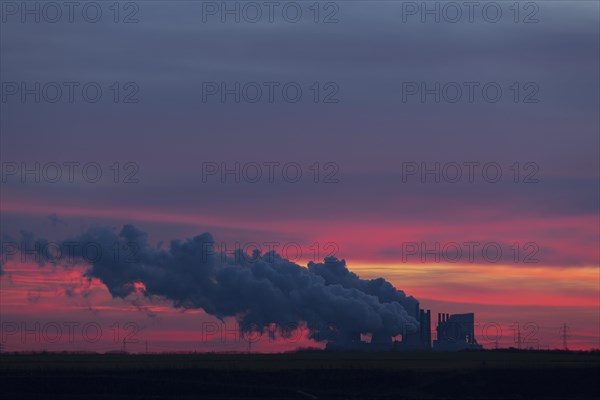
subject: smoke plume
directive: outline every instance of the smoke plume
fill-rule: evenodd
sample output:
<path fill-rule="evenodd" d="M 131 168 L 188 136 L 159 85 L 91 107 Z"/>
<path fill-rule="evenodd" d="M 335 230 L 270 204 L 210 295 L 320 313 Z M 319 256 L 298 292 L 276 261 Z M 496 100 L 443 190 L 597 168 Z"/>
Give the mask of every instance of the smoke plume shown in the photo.
<path fill-rule="evenodd" d="M 50 261 L 53 253 L 59 252 L 76 260 L 87 260 L 86 277 L 99 279 L 108 289 L 113 297 L 126 298 L 143 284 L 143 295 L 156 296 L 170 300 L 175 307 L 186 309 L 201 309 L 219 318 L 236 317 L 242 331 L 271 332 L 274 324 L 284 333 L 283 327 L 306 325 L 313 340 L 334 340 L 366 333 L 391 336 L 416 332 L 419 324 L 412 314 L 417 302 L 413 297 L 408 297 L 383 278 L 363 280 L 347 269 L 345 261 L 333 257 L 325 259 L 323 263 L 310 263 L 306 268 L 284 259 L 276 252 L 245 254 L 239 250 L 233 254 L 215 253 L 214 239 L 208 232 L 185 240 L 174 240 L 164 249 L 150 244 L 146 233 L 131 225 L 126 225 L 117 233 L 114 229 L 97 227 L 58 243 L 53 251 L 46 250 L 42 263 Z M 41 248 L 49 242 L 38 239 L 35 244 Z"/>

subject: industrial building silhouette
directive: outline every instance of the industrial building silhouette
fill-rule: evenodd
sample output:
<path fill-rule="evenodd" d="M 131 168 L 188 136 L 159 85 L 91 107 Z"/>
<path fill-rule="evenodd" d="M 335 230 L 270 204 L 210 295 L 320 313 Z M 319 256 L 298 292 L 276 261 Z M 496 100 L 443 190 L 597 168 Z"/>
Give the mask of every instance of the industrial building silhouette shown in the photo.
<path fill-rule="evenodd" d="M 474 313 L 454 314 L 452 315 L 448 314 L 438 313 L 437 334 L 437 338 L 433 343 L 433 349 L 440 351 L 457 351 L 469 349 L 481 349 L 482 347 L 477 342 L 475 338 L 474 327 Z"/>
<path fill-rule="evenodd" d="M 371 334 L 370 342 L 361 340 L 360 333 L 338 337 L 327 344 L 326 349 L 334 351 L 448 351 L 474 350 L 481 349 L 475 338 L 474 322 L 475 320 L 474 313 L 452 314 L 438 312 L 437 323 L 435 328 L 436 338 L 432 341 L 431 316 L 431 310 L 422 310 L 417 302 L 416 309 L 407 311 L 419 322 L 419 328 L 417 332 L 402 335 L 402 339 L 398 340 L 380 333 Z"/>

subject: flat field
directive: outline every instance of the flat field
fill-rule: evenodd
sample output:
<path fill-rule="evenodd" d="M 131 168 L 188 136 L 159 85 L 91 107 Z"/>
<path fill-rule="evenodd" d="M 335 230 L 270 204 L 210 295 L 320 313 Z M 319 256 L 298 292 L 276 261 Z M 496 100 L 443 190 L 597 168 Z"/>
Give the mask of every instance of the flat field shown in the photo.
<path fill-rule="evenodd" d="M 2 394 L 11 399 L 197 399 L 201 398 L 234 399 L 495 399 L 600 399 L 600 353 L 501 351 L 451 353 L 350 353 L 306 352 L 279 354 L 149 354 L 139 355 L 117 354 L 1 354 L 0 385 Z"/>

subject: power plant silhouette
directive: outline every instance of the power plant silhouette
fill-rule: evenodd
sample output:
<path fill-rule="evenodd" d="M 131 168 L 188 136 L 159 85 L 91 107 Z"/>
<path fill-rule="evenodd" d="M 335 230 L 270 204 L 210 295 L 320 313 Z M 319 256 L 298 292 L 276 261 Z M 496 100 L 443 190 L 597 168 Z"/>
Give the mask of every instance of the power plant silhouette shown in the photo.
<path fill-rule="evenodd" d="M 419 328 L 417 332 L 401 335 L 401 340 L 381 334 L 372 334 L 370 339 L 362 340 L 361 335 L 357 333 L 352 335 L 345 335 L 329 342 L 325 350 L 336 351 L 451 351 L 474 350 L 482 349 L 475 339 L 474 322 L 474 313 L 455 314 L 439 313 L 436 328 L 436 338 L 432 341 L 431 318 L 431 311 L 422 309 L 417 302 L 415 309 L 409 313 L 419 321 Z"/>

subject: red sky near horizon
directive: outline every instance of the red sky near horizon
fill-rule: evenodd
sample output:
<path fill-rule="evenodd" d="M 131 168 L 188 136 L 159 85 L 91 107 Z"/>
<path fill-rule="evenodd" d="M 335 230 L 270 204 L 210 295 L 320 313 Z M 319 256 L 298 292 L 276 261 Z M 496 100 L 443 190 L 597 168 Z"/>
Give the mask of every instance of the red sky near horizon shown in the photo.
<path fill-rule="evenodd" d="M 334 255 L 347 260 L 349 269 L 363 278 L 384 277 L 398 288 L 417 298 L 423 308 L 432 309 L 433 329 L 437 312 L 475 312 L 477 340 L 487 348 L 517 346 L 517 331 L 521 331 L 522 347 L 563 348 L 561 326 L 566 323 L 568 328 L 568 346 L 572 349 L 599 348 L 598 337 L 598 269 L 593 265 L 557 265 L 559 260 L 583 254 L 593 260 L 595 249 L 580 242 L 573 252 L 574 243 L 558 238 L 549 245 L 558 258 L 546 264 L 540 249 L 528 261 L 502 237 L 495 241 L 509 256 L 494 262 L 495 253 L 483 258 L 478 252 L 482 247 L 475 248 L 471 262 L 466 252 L 458 261 L 451 262 L 457 255 L 455 246 L 437 258 L 426 248 L 433 249 L 435 242 L 427 242 L 425 250 L 416 247 L 434 230 L 442 237 L 443 227 L 404 226 L 400 229 L 384 225 L 345 222 L 321 230 L 319 234 L 287 246 L 283 239 L 275 249 L 286 249 L 291 260 L 302 265 L 316 256 Z M 124 337 L 128 351 L 146 351 L 146 341 L 150 351 L 248 351 L 273 352 L 324 346 L 308 339 L 306 328 L 301 328 L 290 338 L 251 337 L 250 342 L 236 333 L 236 323 L 231 317 L 222 322 L 200 310 L 175 310 L 167 300 L 155 298 L 148 302 L 140 293 L 127 299 L 112 299 L 105 286 L 97 278 L 89 282 L 83 275 L 83 267 L 66 270 L 57 266 L 37 266 L 34 255 L 5 261 L 2 282 L 2 341 L 6 350 L 26 350 L 109 351 L 122 349 Z M 184 233 L 195 229 L 199 234 L 201 217 L 186 216 L 186 224 L 182 225 L 183 216 L 146 213 L 124 210 L 97 210 L 90 212 L 97 224 L 113 224 L 107 218 L 113 211 L 117 220 L 126 214 L 139 226 L 156 224 Z M 582 237 L 593 234 L 595 216 L 527 221 L 528 227 L 522 229 L 522 244 L 528 238 L 542 237 L 549 227 L 579 232 Z M 66 226 L 76 223 L 79 210 L 67 212 L 59 227 L 46 227 L 49 232 L 71 231 Z M 297 229 L 302 229 L 303 221 L 290 225 L 273 223 L 282 238 L 293 237 Z M 486 241 L 469 234 L 470 227 L 453 232 L 457 244 L 479 239 L 483 245 Z M 3 202 L 3 215 L 30 212 L 34 209 Z M 273 242 L 272 236 L 259 235 L 245 250 L 251 252 L 255 245 Z M 497 225 L 487 223 L 488 239 L 495 231 L 502 232 L 508 222 L 503 220 Z M 379 232 L 377 236 L 356 240 L 355 230 Z M 149 240 L 155 242 L 166 239 L 155 226 Z M 50 209 L 39 208 L 37 215 L 49 214 Z M 327 241 L 328 236 L 342 239 L 334 244 Z M 236 242 L 228 242 L 225 247 L 233 249 Z M 412 247 L 401 248 L 402 239 Z M 398 252 L 385 253 L 387 248 Z M 299 258 L 298 250 L 306 252 Z"/>

